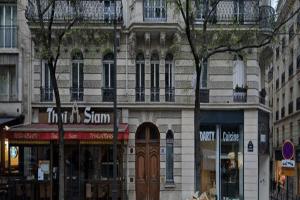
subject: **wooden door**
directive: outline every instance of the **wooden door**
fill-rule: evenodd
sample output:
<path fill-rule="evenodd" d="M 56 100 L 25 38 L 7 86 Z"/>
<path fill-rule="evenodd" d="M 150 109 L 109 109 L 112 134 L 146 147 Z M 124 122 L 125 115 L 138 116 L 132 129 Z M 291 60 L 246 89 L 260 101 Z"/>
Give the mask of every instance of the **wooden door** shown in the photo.
<path fill-rule="evenodd" d="M 156 127 L 150 128 L 152 127 L 145 126 L 143 129 L 138 129 L 136 141 L 136 200 L 159 200 L 160 184 L 160 168 L 159 133 Z"/>

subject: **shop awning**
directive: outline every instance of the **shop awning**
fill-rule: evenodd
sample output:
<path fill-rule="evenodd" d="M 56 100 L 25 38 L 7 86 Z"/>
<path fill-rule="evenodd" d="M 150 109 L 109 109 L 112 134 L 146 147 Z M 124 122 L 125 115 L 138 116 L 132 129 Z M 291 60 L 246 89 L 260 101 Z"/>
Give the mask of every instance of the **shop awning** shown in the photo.
<path fill-rule="evenodd" d="M 98 125 L 76 124 L 65 124 L 63 125 L 65 133 L 64 138 L 67 140 L 109 140 L 113 140 L 113 125 Z M 37 141 L 41 140 L 45 141 L 46 140 L 58 140 L 58 133 L 56 124 L 32 124 L 28 125 L 24 125 L 16 127 L 12 127 L 9 131 L 6 132 L 6 138 L 13 140 L 33 140 Z M 128 140 L 129 133 L 128 124 L 123 123 L 119 125 L 118 132 L 118 140 L 121 141 Z"/>
<path fill-rule="evenodd" d="M 25 116 L 21 115 L 17 117 L 4 116 L 0 116 L 0 126 L 10 126 L 22 123 L 24 118 L 24 117 Z"/>

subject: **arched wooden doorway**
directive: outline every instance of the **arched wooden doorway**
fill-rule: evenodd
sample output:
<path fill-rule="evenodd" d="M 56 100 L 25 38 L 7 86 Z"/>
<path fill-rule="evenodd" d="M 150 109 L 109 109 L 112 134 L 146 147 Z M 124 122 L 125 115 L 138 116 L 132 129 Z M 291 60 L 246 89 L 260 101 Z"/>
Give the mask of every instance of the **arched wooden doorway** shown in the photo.
<path fill-rule="evenodd" d="M 145 123 L 140 125 L 136 133 L 136 184 L 135 182 L 136 190 L 136 200 L 159 200 L 160 184 L 160 146 L 159 137 L 160 139 L 158 128 L 154 124 L 150 123 Z"/>

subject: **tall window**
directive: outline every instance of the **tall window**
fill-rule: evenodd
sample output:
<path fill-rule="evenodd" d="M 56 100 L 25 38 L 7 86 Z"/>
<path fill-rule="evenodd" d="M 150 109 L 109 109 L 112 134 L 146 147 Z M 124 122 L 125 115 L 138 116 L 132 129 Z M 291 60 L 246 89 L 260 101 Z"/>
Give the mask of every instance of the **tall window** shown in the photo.
<path fill-rule="evenodd" d="M 114 77 L 115 72 L 114 65 L 114 54 L 110 53 L 107 53 L 103 58 L 103 76 L 104 74 L 103 81 L 103 87 L 102 89 L 103 101 L 113 101 L 114 95 L 114 86 L 115 88 Z"/>
<path fill-rule="evenodd" d="M 245 88 L 246 84 L 245 77 L 245 65 L 242 57 L 240 56 L 236 56 L 233 62 L 233 87 L 234 89 L 239 88 Z"/>
<path fill-rule="evenodd" d="M 17 99 L 17 87 L 16 70 L 15 72 L 16 68 L 15 66 L 0 66 L 0 101 L 12 101 Z"/>
<path fill-rule="evenodd" d="M 83 99 L 83 57 L 82 52 L 78 50 L 78 51 L 73 52 L 72 59 L 72 79 L 71 96 L 71 100 L 74 101 L 82 101 Z"/>
<path fill-rule="evenodd" d="M 41 89 L 40 87 L 41 93 L 41 101 L 52 101 L 53 99 L 53 89 L 51 81 L 50 72 L 48 65 L 48 64 L 46 61 L 42 61 L 41 76 Z"/>
<path fill-rule="evenodd" d="M 167 54 L 165 62 L 165 99 L 167 102 L 171 102 L 175 101 L 175 95 L 174 78 L 174 66 L 173 57 L 171 54 Z"/>
<path fill-rule="evenodd" d="M 114 19 L 114 2 L 109 0 L 105 0 L 104 3 L 104 20 L 107 21 L 112 21 L 110 20 Z"/>
<path fill-rule="evenodd" d="M 169 129 L 166 135 L 166 183 L 173 184 L 174 182 L 173 174 L 174 162 L 173 156 L 174 152 L 173 147 L 174 149 L 174 139 L 173 132 L 170 130 Z"/>
<path fill-rule="evenodd" d="M 159 58 L 157 54 L 153 54 L 151 57 L 151 101 L 159 101 L 160 98 L 159 97 L 160 92 L 159 83 Z"/>
<path fill-rule="evenodd" d="M 137 58 L 136 59 L 136 101 L 145 101 L 145 63 L 143 54 L 138 54 Z"/>
<path fill-rule="evenodd" d="M 12 48 L 16 47 L 17 41 L 17 24 L 16 26 L 17 20 L 17 6 L 13 4 L 0 4 L 0 48 Z"/>
<path fill-rule="evenodd" d="M 159 21 L 166 20 L 166 1 L 164 0 L 144 0 L 144 19 L 147 20 L 152 20 L 156 21 L 157 20 Z"/>

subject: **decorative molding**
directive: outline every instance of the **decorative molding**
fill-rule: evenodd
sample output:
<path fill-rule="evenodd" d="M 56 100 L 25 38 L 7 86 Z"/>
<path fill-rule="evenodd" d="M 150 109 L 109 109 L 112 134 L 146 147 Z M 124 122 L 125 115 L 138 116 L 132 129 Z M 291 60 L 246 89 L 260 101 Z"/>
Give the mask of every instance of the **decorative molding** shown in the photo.
<path fill-rule="evenodd" d="M 150 46 L 151 38 L 151 34 L 148 32 L 146 32 L 144 36 L 145 38 L 145 58 L 149 59 L 150 57 L 150 50 L 151 44 Z"/>
<path fill-rule="evenodd" d="M 161 32 L 160 35 L 160 55 L 163 60 L 165 58 L 166 50 L 166 34 L 165 32 Z"/>
<path fill-rule="evenodd" d="M 131 32 L 129 36 L 129 45 L 128 45 L 130 57 L 133 59 L 136 57 L 136 34 L 135 32 Z"/>

